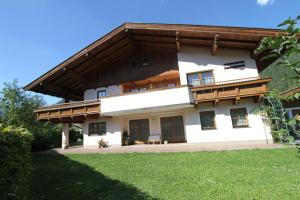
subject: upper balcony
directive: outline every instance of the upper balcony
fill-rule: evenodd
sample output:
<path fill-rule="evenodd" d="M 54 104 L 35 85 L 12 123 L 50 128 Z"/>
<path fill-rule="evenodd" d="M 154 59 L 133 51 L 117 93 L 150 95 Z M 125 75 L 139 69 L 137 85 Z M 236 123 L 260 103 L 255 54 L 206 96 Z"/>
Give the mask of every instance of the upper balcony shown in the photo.
<path fill-rule="evenodd" d="M 211 82 L 203 84 L 196 86 L 190 87 L 194 98 L 195 105 L 196 104 L 207 102 L 212 102 L 215 104 L 222 100 L 233 100 L 236 105 L 241 98 L 254 97 L 257 102 L 259 102 L 268 89 L 266 85 L 272 78 L 266 78 L 254 77 L 252 78 L 240 79 L 224 81 L 220 82 Z"/>
<path fill-rule="evenodd" d="M 179 108 L 190 107 L 193 102 L 193 98 L 192 97 L 188 86 L 173 86 L 175 87 L 162 88 L 158 88 L 144 91 L 127 93 L 119 95 L 105 97 L 101 99 L 101 115 L 112 116 L 134 114 L 149 112 L 154 112 L 165 111 L 174 109 Z"/>

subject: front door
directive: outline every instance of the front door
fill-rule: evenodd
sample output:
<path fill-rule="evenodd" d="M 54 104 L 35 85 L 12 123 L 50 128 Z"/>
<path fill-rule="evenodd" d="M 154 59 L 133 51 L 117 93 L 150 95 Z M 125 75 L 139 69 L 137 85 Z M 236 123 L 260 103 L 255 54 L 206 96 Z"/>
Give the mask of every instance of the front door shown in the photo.
<path fill-rule="evenodd" d="M 185 142 L 185 138 L 184 129 L 183 120 L 182 116 L 174 116 L 170 117 L 162 117 L 161 120 L 161 129 L 163 140 L 167 140 L 169 142 Z"/>
<path fill-rule="evenodd" d="M 137 120 L 129 120 L 130 138 L 131 141 L 146 142 L 148 139 L 150 131 L 149 130 L 149 119 L 139 119 Z"/>

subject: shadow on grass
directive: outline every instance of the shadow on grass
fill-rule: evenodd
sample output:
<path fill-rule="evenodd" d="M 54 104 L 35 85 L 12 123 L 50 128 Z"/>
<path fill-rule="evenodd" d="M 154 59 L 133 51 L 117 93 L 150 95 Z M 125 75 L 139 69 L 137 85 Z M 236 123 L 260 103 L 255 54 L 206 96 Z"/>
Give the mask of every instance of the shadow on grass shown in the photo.
<path fill-rule="evenodd" d="M 117 180 L 113 180 L 87 165 L 71 160 L 62 155 L 56 154 L 39 154 L 33 154 L 33 166 L 32 195 L 32 199 L 36 199 L 40 200 L 44 199 L 59 200 L 64 200 L 69 199 L 71 200 L 78 199 L 86 200 L 95 199 L 156 199 L 141 191 L 137 188 L 133 186 Z"/>

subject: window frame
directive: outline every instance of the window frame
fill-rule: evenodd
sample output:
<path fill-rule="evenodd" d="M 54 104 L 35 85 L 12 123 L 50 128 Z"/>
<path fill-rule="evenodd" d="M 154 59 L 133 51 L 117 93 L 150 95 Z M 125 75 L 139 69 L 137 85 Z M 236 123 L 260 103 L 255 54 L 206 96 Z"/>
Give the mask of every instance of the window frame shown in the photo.
<path fill-rule="evenodd" d="M 207 110 L 203 111 L 199 111 L 199 115 L 200 119 L 201 130 L 215 130 L 217 129 L 216 122 L 216 115 L 215 110 Z M 202 122 L 201 119 L 201 113 L 213 113 L 213 120 L 214 126 L 212 127 L 204 127 Z"/>
<path fill-rule="evenodd" d="M 104 97 L 106 97 L 108 94 L 106 89 L 101 89 L 103 90 L 97 90 L 97 99 Z M 105 96 L 100 96 L 99 93 L 101 92 L 105 92 Z"/>
<path fill-rule="evenodd" d="M 230 111 L 230 115 L 233 129 L 234 128 L 247 128 L 251 127 L 249 125 L 248 114 L 247 107 L 239 107 L 237 108 L 231 108 Z M 245 112 L 245 114 L 244 119 L 245 117 L 246 124 L 240 125 L 235 125 L 233 120 L 236 118 L 233 118 L 233 111 L 236 110 L 241 110 L 242 108 Z"/>
<path fill-rule="evenodd" d="M 107 133 L 107 125 L 106 121 L 102 121 L 100 122 L 93 122 L 89 123 L 88 130 L 88 136 L 105 136 Z M 91 126 L 94 125 L 99 125 L 96 128 L 96 130 L 91 131 L 92 127 Z M 104 128 L 102 127 L 101 129 L 101 124 L 104 124 Z M 97 130 L 98 129 L 100 130 Z"/>
<path fill-rule="evenodd" d="M 210 72 L 212 75 L 213 82 L 211 84 L 214 84 L 215 82 L 214 70 L 204 70 L 202 71 L 190 72 L 186 74 L 187 81 L 187 85 L 191 87 L 201 86 L 210 85 L 210 84 L 203 84 L 202 75 L 204 73 Z M 197 85 L 193 85 L 189 83 L 189 78 L 188 80 L 189 75 L 193 75 L 191 74 L 197 74 L 199 83 L 201 84 Z"/>

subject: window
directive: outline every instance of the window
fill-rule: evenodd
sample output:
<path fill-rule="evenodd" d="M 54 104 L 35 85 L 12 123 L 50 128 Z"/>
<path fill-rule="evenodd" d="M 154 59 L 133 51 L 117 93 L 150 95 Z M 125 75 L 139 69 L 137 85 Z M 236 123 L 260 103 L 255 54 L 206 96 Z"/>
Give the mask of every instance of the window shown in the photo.
<path fill-rule="evenodd" d="M 214 82 L 214 80 L 212 71 L 206 71 L 204 72 L 200 72 L 187 74 L 187 78 L 188 84 L 190 86 L 192 86 L 207 85 L 215 83 Z"/>
<path fill-rule="evenodd" d="M 176 83 L 160 83 L 158 86 L 158 88 L 166 88 L 175 87 L 176 85 Z"/>
<path fill-rule="evenodd" d="M 237 62 L 225 63 L 224 62 L 225 69 L 235 68 L 244 67 L 245 67 L 245 61 L 235 61 Z"/>
<path fill-rule="evenodd" d="M 106 122 L 99 122 L 95 123 L 89 123 L 89 135 L 105 135 L 106 133 Z"/>
<path fill-rule="evenodd" d="M 200 112 L 200 116 L 201 128 L 203 130 L 216 129 L 215 122 L 215 112 L 213 111 L 203 111 L 205 112 Z"/>
<path fill-rule="evenodd" d="M 145 87 L 141 87 L 143 88 L 135 88 L 129 89 L 129 92 L 133 93 L 142 92 L 146 91 L 148 89 Z"/>
<path fill-rule="evenodd" d="M 100 90 L 98 91 L 97 92 L 97 98 L 99 98 L 107 96 L 107 91 L 105 90 Z"/>
<path fill-rule="evenodd" d="M 149 123 L 149 119 L 141 119 L 137 120 L 129 120 L 129 126 L 130 136 L 130 140 L 135 141 L 147 141 L 150 134 Z"/>
<path fill-rule="evenodd" d="M 231 117 L 233 128 L 243 127 L 247 127 L 249 126 L 248 124 L 247 113 L 246 108 L 238 108 L 236 109 L 231 109 L 230 111 Z"/>

